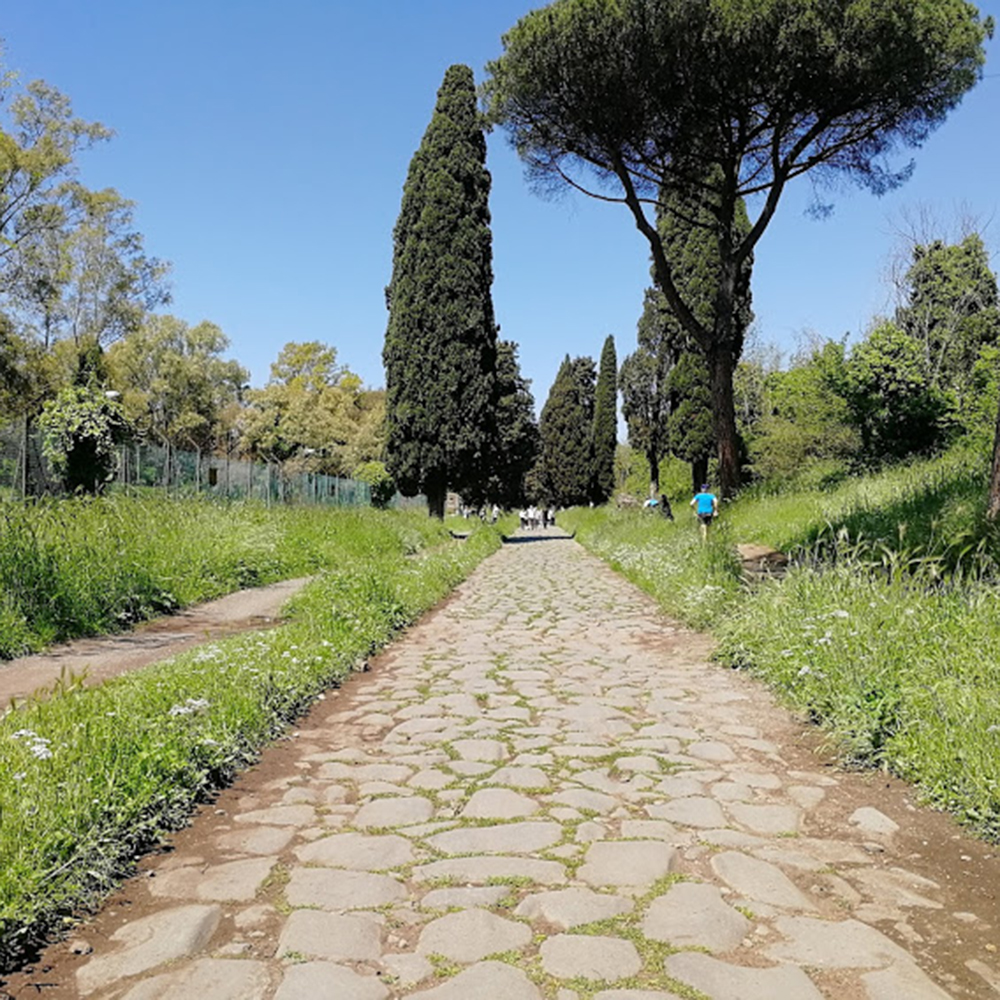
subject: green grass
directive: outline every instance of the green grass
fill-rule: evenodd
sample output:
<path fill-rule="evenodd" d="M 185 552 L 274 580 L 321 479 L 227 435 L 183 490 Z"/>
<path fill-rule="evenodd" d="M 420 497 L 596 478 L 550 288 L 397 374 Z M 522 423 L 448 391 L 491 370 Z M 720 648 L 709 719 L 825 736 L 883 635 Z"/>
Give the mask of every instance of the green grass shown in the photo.
<path fill-rule="evenodd" d="M 183 824 L 195 804 L 226 783 L 327 688 L 338 683 L 357 661 L 387 643 L 394 633 L 448 593 L 483 558 L 501 544 L 498 531 L 479 527 L 466 542 L 455 542 L 426 515 L 375 511 L 319 511 L 302 526 L 286 511 L 276 509 L 271 532 L 267 512 L 254 511 L 256 533 L 268 537 L 275 567 L 309 568 L 319 575 L 291 604 L 291 621 L 279 629 L 222 640 L 91 689 L 67 682 L 53 697 L 33 700 L 0 718 L 0 971 L 12 969 L 29 950 L 100 899 L 163 832 Z M 211 514 L 198 508 L 193 521 L 203 526 Z"/>
<path fill-rule="evenodd" d="M 145 618 L 248 587 L 311 573 L 339 558 L 344 546 L 351 547 L 353 511 L 342 511 L 342 518 L 331 520 L 330 511 L 315 507 L 268 507 L 252 502 L 223 503 L 190 498 L 114 497 L 0 504 L 0 658 L 35 651 L 58 640 L 119 630 Z M 413 552 L 425 545 L 431 531 L 441 532 L 424 518 L 409 517 L 399 539 L 393 532 L 373 535 L 362 544 L 378 547 L 402 543 Z"/>
<path fill-rule="evenodd" d="M 750 670 L 772 685 L 781 697 L 827 729 L 848 760 L 888 769 L 919 785 L 928 800 L 948 810 L 987 839 L 1000 840 L 1000 582 L 997 532 L 984 522 L 987 475 L 985 461 L 956 453 L 935 461 L 841 482 L 833 489 L 769 495 L 750 492 L 725 507 L 710 544 L 700 545 L 693 520 L 681 515 L 675 524 L 634 511 L 586 510 L 568 512 L 561 520 L 584 544 L 658 599 L 666 611 L 694 626 L 714 632 L 720 639 L 719 658 L 729 665 Z M 740 579 L 733 545 L 754 540 L 789 551 L 794 561 L 786 577 L 748 588 Z"/>

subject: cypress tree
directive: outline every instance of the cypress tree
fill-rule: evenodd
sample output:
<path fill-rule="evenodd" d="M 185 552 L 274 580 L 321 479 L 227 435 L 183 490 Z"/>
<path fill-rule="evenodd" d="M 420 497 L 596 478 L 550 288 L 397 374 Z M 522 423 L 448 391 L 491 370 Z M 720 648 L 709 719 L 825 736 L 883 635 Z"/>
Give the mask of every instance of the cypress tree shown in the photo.
<path fill-rule="evenodd" d="M 431 121 L 410 164 L 394 235 L 393 272 L 386 294 L 389 317 L 383 353 L 387 394 L 387 467 L 404 495 L 426 494 L 431 516 L 443 517 L 446 492 L 451 488 L 476 501 L 485 495 L 495 439 L 496 327 L 492 303 L 492 242 L 488 201 L 491 179 L 485 166 L 486 146 L 471 68 L 456 64 L 446 71 Z"/>
<path fill-rule="evenodd" d="M 521 375 L 517 357 L 517 346 L 513 341 L 500 340 L 497 345 L 497 413 L 498 449 L 488 491 L 488 498 L 503 507 L 514 507 L 525 503 L 525 478 L 536 462 L 540 446 L 539 432 L 534 413 L 534 400 L 530 390 L 530 382 Z"/>
<path fill-rule="evenodd" d="M 539 427 L 541 443 L 539 486 L 545 493 L 545 499 L 560 506 L 570 506 L 589 502 L 593 478 L 593 429 L 595 365 L 590 357 L 582 357 L 571 360 L 568 354 L 561 365 L 542 411 Z"/>
<path fill-rule="evenodd" d="M 617 441 L 617 361 L 614 340 L 609 334 L 603 346 L 595 392 L 593 439 L 593 499 L 596 504 L 606 503 L 614 491 L 614 460 Z"/>

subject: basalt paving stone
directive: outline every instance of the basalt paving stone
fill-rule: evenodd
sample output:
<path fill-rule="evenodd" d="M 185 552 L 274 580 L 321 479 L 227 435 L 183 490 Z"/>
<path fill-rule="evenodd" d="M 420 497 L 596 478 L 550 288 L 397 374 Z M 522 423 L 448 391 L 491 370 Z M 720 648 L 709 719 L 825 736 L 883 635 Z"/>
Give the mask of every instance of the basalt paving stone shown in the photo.
<path fill-rule="evenodd" d="M 646 806 L 646 811 L 651 818 L 664 819 L 682 826 L 689 826 L 702 829 L 711 829 L 725 826 L 726 818 L 718 802 L 705 796 L 691 796 L 674 799 L 668 802 Z"/>
<path fill-rule="evenodd" d="M 427 838 L 428 845 L 444 854 L 522 854 L 533 853 L 554 845 L 562 839 L 563 830 L 559 823 L 539 821 L 503 824 L 487 827 L 474 827 L 458 828 Z"/>
<path fill-rule="evenodd" d="M 738 946 L 751 929 L 750 921 L 740 913 L 725 903 L 718 888 L 706 884 L 682 883 L 671 888 L 668 893 L 652 901 L 642 924 L 643 934 L 649 939 L 668 943 L 678 948 L 701 947 L 717 953 L 729 952 Z"/>
<path fill-rule="evenodd" d="M 584 864 L 577 873 L 578 878 L 595 887 L 614 886 L 621 888 L 642 888 L 650 885 L 658 879 L 677 869 L 678 859 L 676 849 L 672 846 L 658 841 L 599 841 L 591 844 L 587 851 Z"/>
<path fill-rule="evenodd" d="M 539 950 L 543 969 L 550 975 L 565 979 L 582 978 L 610 983 L 634 975 L 640 971 L 642 963 L 634 944 L 630 941 L 612 937 L 595 935 L 573 935 L 561 934 L 545 939 Z"/>
<path fill-rule="evenodd" d="M 531 929 L 525 924 L 505 919 L 485 909 L 472 908 L 443 916 L 427 924 L 421 932 L 416 951 L 425 955 L 438 954 L 457 962 L 469 964 L 479 961 L 490 955 L 524 948 L 532 939 Z"/>
<path fill-rule="evenodd" d="M 471 796 L 461 813 L 464 818 L 473 819 L 513 819 L 533 815 L 540 807 L 537 801 L 522 794 L 501 788 L 486 788 L 477 791 Z"/>
<path fill-rule="evenodd" d="M 797 832 L 801 819 L 802 810 L 795 806 L 771 805 L 756 805 L 739 802 L 727 803 L 727 809 L 735 822 L 754 833 L 769 835 L 793 834 Z"/>
<path fill-rule="evenodd" d="M 781 966 L 770 968 L 751 968 L 729 964 L 700 953 L 682 952 L 665 959 L 665 969 L 670 976 L 698 989 L 712 1000 L 823 1000 L 823 996 L 805 972 L 797 967 Z"/>
<path fill-rule="evenodd" d="M 565 866 L 558 862 L 519 857 L 491 856 L 446 859 L 413 868 L 413 878 L 418 881 L 430 881 L 441 878 L 461 880 L 470 883 L 486 883 L 498 879 L 527 879 L 541 885 L 564 884 L 568 878 Z"/>
<path fill-rule="evenodd" d="M 338 962 L 347 961 L 363 962 L 378 959 L 381 954 L 382 931 L 379 922 L 367 916 L 352 914 L 338 914 L 306 909 L 293 911 L 286 921 L 280 935 L 276 954 L 280 958 L 290 954 Z"/>
<path fill-rule="evenodd" d="M 569 888 L 527 896 L 514 911 L 516 916 L 532 920 L 540 919 L 562 930 L 569 930 L 574 927 L 612 918 L 632 911 L 635 905 L 633 900 L 612 894 L 599 893 L 583 888 Z"/>
<path fill-rule="evenodd" d="M 782 908 L 815 912 L 816 906 L 777 866 L 735 851 L 727 851 L 713 857 L 711 863 L 713 871 L 735 891 L 749 899 Z"/>
<path fill-rule="evenodd" d="M 418 794 L 403 798 L 391 798 L 377 799 L 362 806 L 357 812 L 352 822 L 359 829 L 395 827 L 425 822 L 433 816 L 435 811 L 434 804 L 428 799 Z"/>
<path fill-rule="evenodd" d="M 356 833 L 345 833 L 328 836 L 296 849 L 295 854 L 301 862 L 337 868 L 345 868 L 363 871 L 375 871 L 394 868 L 410 863 L 415 859 L 414 849 L 409 840 L 397 835 L 371 836 Z"/>
<path fill-rule="evenodd" d="M 504 963 L 495 961 L 485 961 L 472 966 L 442 985 L 407 995 L 426 1000 L 542 1000 L 542 994 L 532 983 L 524 972 Z"/>
<path fill-rule="evenodd" d="M 248 901 L 253 899 L 260 885 L 268 875 L 274 865 L 274 857 L 266 857 L 234 861 L 206 868 L 198 867 L 183 867 L 160 874 L 150 881 L 150 891 L 154 896 L 177 899 L 192 899 L 204 902 Z"/>
<path fill-rule="evenodd" d="M 289 904 L 294 907 L 317 907 L 330 911 L 375 908 L 407 898 L 406 887 L 391 876 L 343 870 L 308 868 L 295 868 L 291 871 L 285 893 Z"/>
<path fill-rule="evenodd" d="M 419 904 L 422 909 L 447 909 L 455 907 L 464 909 L 493 906 L 509 892 L 508 887 L 502 886 L 491 886 L 435 889 L 430 891 L 420 899 Z"/>
<path fill-rule="evenodd" d="M 375 976 L 363 976 L 349 968 L 327 962 L 308 962 L 290 966 L 286 969 L 282 983 L 274 995 L 274 1000 L 350 1000 L 385 1000 L 389 995 L 389 989 Z"/>
<path fill-rule="evenodd" d="M 122 1000 L 188 1000 L 195 995 L 201 1000 L 264 1000 L 271 994 L 271 975 L 266 963 L 250 960 L 212 959 L 208 957 L 142 982 L 127 992 Z"/>
<path fill-rule="evenodd" d="M 214 934 L 223 913 L 218 906 L 189 905 L 165 910 L 124 925 L 112 935 L 111 940 L 116 947 L 113 951 L 94 955 L 77 972 L 76 979 L 80 992 L 85 996 L 93 994 L 120 978 L 139 975 L 165 963 L 192 955 L 203 947 Z"/>
<path fill-rule="evenodd" d="M 775 960 L 796 963 L 821 968 L 853 968 L 872 969 L 885 968 L 894 963 L 911 961 L 909 954 L 901 947 L 876 929 L 856 920 L 832 921 L 801 917 L 780 917 L 775 922 L 775 929 L 786 939 L 767 948 L 767 955 Z"/>

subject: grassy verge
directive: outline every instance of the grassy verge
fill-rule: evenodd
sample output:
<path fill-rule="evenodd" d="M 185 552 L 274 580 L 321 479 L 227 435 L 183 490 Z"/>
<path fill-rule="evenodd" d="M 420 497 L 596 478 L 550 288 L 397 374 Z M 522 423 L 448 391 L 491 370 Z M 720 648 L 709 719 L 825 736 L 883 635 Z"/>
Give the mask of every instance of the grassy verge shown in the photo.
<path fill-rule="evenodd" d="M 111 632 L 148 617 L 243 588 L 312 573 L 335 558 L 345 527 L 331 527 L 330 511 L 313 507 L 266 507 L 259 504 L 150 496 L 116 497 L 0 504 L 0 657 L 10 658 L 70 637 Z M 414 524 L 408 528 L 413 546 L 421 546 L 426 528 Z"/>
<path fill-rule="evenodd" d="M 674 524 L 638 512 L 572 511 L 564 519 L 580 541 L 658 599 L 667 612 L 720 637 L 720 660 L 761 676 L 789 703 L 826 728 L 852 761 L 891 770 L 920 786 L 929 801 L 948 810 L 987 839 L 1000 840 L 1000 710 L 995 699 L 1000 681 L 1000 625 L 996 538 L 981 520 L 986 487 L 984 468 L 955 456 L 841 484 L 831 492 L 743 497 L 727 508 L 713 540 L 703 547 L 689 518 Z M 735 542 L 760 541 L 790 550 L 796 561 L 784 579 L 749 588 L 740 581 L 732 550 Z"/>
<path fill-rule="evenodd" d="M 27 703 L 0 720 L 0 969 L 11 969 L 25 953 L 104 895 L 163 830 L 181 826 L 195 804 L 241 769 L 323 690 L 338 683 L 356 662 L 387 642 L 395 632 L 439 600 L 500 543 L 498 530 L 478 528 L 466 542 L 454 542 L 424 514 L 322 511 L 322 539 L 309 544 L 313 570 L 322 559 L 319 576 L 292 604 L 290 623 L 275 630 L 223 640 L 92 689 L 68 683 L 52 697 Z M 277 560 L 290 558 L 283 549 L 299 544 L 293 530 L 273 543 Z"/>

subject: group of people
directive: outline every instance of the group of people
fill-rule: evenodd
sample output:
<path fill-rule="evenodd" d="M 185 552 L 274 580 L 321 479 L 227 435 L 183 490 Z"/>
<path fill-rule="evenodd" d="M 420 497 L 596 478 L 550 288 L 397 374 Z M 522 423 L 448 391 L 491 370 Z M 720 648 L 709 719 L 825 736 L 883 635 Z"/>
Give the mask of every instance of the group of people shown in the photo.
<path fill-rule="evenodd" d="M 519 513 L 521 529 L 536 530 L 540 527 L 546 529 L 551 525 L 555 525 L 556 512 L 554 508 L 540 508 L 533 505 L 526 508 L 522 508 Z"/>

